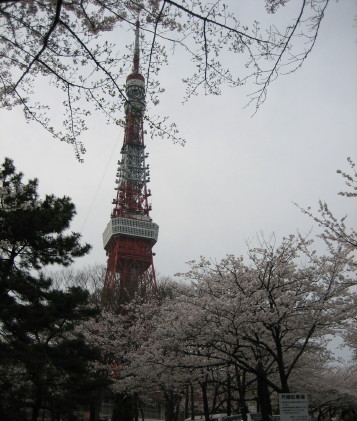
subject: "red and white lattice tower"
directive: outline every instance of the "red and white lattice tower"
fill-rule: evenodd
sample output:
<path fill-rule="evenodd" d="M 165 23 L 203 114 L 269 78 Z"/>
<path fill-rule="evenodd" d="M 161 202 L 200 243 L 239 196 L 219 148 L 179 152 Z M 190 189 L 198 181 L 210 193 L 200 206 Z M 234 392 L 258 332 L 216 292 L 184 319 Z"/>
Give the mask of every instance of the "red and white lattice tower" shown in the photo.
<path fill-rule="evenodd" d="M 103 234 L 104 247 L 108 256 L 105 286 L 110 287 L 118 286 L 119 290 L 130 294 L 141 288 L 151 288 L 156 287 L 156 281 L 153 263 L 153 254 L 152 249 L 157 240 L 159 228 L 152 220 L 149 215 L 151 208 L 148 203 L 148 198 L 151 194 L 146 185 L 150 181 L 149 174 L 149 167 L 145 161 L 148 155 L 145 151 L 143 125 L 143 116 L 145 109 L 145 79 L 139 72 L 139 21 L 136 25 L 134 59 L 132 73 L 126 78 L 126 91 L 127 99 L 125 105 L 125 116 L 126 120 L 124 140 L 121 152 L 121 158 L 118 162 L 117 183 L 117 197 L 113 200 L 114 208 L 110 220 Z"/>

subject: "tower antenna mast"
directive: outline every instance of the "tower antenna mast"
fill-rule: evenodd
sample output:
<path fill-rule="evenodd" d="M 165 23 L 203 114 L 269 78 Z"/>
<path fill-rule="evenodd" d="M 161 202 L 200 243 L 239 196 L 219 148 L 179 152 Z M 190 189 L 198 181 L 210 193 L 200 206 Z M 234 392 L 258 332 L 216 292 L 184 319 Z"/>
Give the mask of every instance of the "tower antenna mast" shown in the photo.
<path fill-rule="evenodd" d="M 140 59 L 140 49 L 139 40 L 140 24 L 139 20 L 136 21 L 135 38 L 134 52 L 133 67 L 133 72 L 134 74 L 138 74 L 140 73 L 139 69 Z"/>
<path fill-rule="evenodd" d="M 133 66 L 132 73 L 126 78 L 125 131 L 120 161 L 118 161 L 116 197 L 113 201 L 114 206 L 110 220 L 103 234 L 103 241 L 107 256 L 107 268 L 105 280 L 105 287 L 110 289 L 118 287 L 120 301 L 124 302 L 128 300 L 139 290 L 156 288 L 156 281 L 152 248 L 157 241 L 159 228 L 157 224 L 152 221 L 149 214 L 151 207 L 147 201 L 151 193 L 147 188 L 147 184 L 150 180 L 149 173 L 149 167 L 146 163 L 148 155 L 145 151 L 143 123 L 143 117 L 145 110 L 145 79 L 140 73 L 140 51 L 139 38 L 140 26 L 139 19 L 136 23 Z"/>

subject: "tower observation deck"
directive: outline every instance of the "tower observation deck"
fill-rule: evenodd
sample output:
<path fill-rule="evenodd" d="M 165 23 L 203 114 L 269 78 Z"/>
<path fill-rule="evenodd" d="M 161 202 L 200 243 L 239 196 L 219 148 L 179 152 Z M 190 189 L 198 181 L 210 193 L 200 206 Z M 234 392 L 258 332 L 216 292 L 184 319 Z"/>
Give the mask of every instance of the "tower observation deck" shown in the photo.
<path fill-rule="evenodd" d="M 148 155 L 145 151 L 143 127 L 143 117 L 145 110 L 145 80 L 139 70 L 139 21 L 136 24 L 134 56 L 132 73 L 126 78 L 125 131 L 123 145 L 121 151 L 121 158 L 118 162 L 116 196 L 113 202 L 114 208 L 109 222 L 103 234 L 104 247 L 108 258 L 105 282 L 105 286 L 110 288 L 119 287 L 119 294 L 130 296 L 141 288 L 156 288 L 156 282 L 152 249 L 158 238 L 159 226 L 150 219 L 149 213 L 151 209 L 148 202 L 148 198 L 152 193 L 146 188 L 149 181 L 149 165 L 145 164 Z"/>

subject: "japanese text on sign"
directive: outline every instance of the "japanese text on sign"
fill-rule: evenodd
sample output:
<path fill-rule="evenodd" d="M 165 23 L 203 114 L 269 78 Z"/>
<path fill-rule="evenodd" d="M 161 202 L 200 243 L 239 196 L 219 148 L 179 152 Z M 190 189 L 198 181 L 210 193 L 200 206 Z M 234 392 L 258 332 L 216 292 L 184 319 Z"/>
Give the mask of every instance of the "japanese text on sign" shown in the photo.
<path fill-rule="evenodd" d="M 280 421 L 308 421 L 309 418 L 308 413 L 308 398 L 307 394 L 301 393 L 284 393 L 279 395 Z"/>

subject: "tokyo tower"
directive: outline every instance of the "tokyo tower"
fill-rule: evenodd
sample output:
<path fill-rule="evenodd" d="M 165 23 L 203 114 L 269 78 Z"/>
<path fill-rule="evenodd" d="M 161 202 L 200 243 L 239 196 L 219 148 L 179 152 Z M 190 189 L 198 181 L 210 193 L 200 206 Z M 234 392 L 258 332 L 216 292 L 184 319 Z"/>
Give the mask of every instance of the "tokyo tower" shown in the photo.
<path fill-rule="evenodd" d="M 105 287 L 110 288 L 118 287 L 120 296 L 131 297 L 136 291 L 156 287 L 156 282 L 152 249 L 158 238 L 159 226 L 150 219 L 149 212 L 151 208 L 148 203 L 148 198 L 152 193 L 146 188 L 149 181 L 149 166 L 145 161 L 149 155 L 145 151 L 143 125 L 143 115 L 145 111 L 145 78 L 140 74 L 139 65 L 139 22 L 136 23 L 134 56 L 132 72 L 126 79 L 125 131 L 121 155 L 118 165 L 116 184 L 117 195 L 113 201 L 114 207 L 110 220 L 103 234 L 104 247 L 108 256 L 105 283 Z"/>

